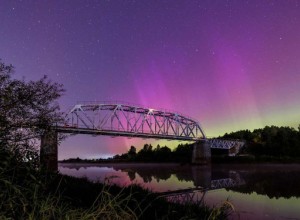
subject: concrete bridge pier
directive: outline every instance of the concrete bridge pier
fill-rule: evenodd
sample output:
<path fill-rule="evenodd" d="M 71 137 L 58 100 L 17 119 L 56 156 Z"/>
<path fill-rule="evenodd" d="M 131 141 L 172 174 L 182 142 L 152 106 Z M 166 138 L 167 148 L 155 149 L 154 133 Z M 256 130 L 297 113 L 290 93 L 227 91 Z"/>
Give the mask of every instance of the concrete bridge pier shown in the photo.
<path fill-rule="evenodd" d="M 41 167 L 45 168 L 45 169 L 50 171 L 54 171 L 54 172 L 58 170 L 58 163 L 57 165 L 58 157 L 58 133 L 55 131 L 48 131 L 41 137 L 40 156 L 40 161 Z"/>
<path fill-rule="evenodd" d="M 209 144 L 205 140 L 201 140 L 194 143 L 193 147 L 192 164 L 199 165 L 205 165 L 210 164 L 211 160 L 211 150 Z"/>

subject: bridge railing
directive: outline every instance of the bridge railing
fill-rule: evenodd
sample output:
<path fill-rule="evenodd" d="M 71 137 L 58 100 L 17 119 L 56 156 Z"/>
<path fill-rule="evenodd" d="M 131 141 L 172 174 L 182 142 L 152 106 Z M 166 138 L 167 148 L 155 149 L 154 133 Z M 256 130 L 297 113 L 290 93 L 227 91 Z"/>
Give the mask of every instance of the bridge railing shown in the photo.
<path fill-rule="evenodd" d="M 197 121 L 197 119 L 187 115 L 179 111 L 173 110 L 174 109 L 162 108 L 157 108 L 139 104 L 131 102 L 126 102 L 118 100 L 113 100 L 115 101 L 77 101 L 76 104 L 81 105 L 97 105 L 100 103 L 101 103 L 100 105 L 113 105 L 117 104 L 121 105 L 125 105 L 138 108 L 148 109 L 152 109 L 158 111 L 167 112 L 176 114 L 186 117 L 184 118 L 188 118 L 194 121 Z M 69 108 L 70 110 L 73 108 Z"/>

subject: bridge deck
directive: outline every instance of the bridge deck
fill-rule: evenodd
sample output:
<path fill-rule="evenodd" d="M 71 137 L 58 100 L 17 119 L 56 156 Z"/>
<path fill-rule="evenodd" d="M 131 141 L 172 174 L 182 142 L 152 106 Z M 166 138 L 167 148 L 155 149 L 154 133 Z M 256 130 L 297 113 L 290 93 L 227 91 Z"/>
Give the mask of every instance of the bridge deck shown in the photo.
<path fill-rule="evenodd" d="M 85 128 L 67 127 L 63 127 L 61 126 L 59 127 L 55 127 L 57 132 L 73 134 L 80 134 L 101 135 L 113 136 L 134 137 L 144 138 L 163 139 L 173 140 L 186 141 L 196 141 L 203 140 L 203 139 L 185 136 L 166 135 L 162 134 L 153 134 L 147 133 L 129 132 L 123 131 L 107 130 L 89 129 Z"/>
<path fill-rule="evenodd" d="M 178 136 L 173 134 L 173 135 L 154 133 L 148 133 L 130 132 L 126 131 L 106 130 L 102 129 L 102 130 L 97 129 L 83 128 L 73 127 L 57 126 L 55 129 L 57 132 L 73 134 L 80 134 L 99 135 L 103 135 L 121 137 L 130 137 L 145 138 L 162 139 L 182 141 L 190 141 L 194 142 L 201 141 L 205 141 L 209 144 L 210 148 L 225 149 L 231 149 L 236 148 L 236 152 L 233 152 L 232 155 L 235 155 L 239 150 L 245 143 L 243 141 L 225 140 L 217 139 L 213 139 L 197 138 L 189 136 Z"/>

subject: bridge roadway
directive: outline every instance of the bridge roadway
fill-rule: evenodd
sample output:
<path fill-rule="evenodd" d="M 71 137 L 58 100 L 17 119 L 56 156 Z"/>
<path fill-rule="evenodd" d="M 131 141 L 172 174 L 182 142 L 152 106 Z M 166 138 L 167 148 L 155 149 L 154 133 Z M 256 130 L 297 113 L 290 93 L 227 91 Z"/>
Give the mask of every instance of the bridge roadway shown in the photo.
<path fill-rule="evenodd" d="M 233 156 L 237 153 L 240 148 L 244 145 L 244 142 L 239 140 L 226 140 L 211 138 L 213 139 L 205 138 L 196 138 L 188 136 L 180 136 L 168 135 L 158 134 L 144 133 L 128 132 L 124 131 L 106 130 L 102 130 L 86 128 L 82 128 L 66 126 L 58 126 L 54 128 L 56 129 L 55 130 L 60 133 L 78 134 L 99 135 L 116 136 L 116 137 L 120 136 L 125 137 L 133 137 L 142 138 L 149 139 L 147 138 L 160 139 L 174 140 L 183 141 L 195 141 L 193 142 L 201 141 L 205 141 L 211 147 L 209 148 L 220 149 L 225 149 L 229 150 L 233 148 L 237 149 L 232 153 L 229 155 Z"/>
<path fill-rule="evenodd" d="M 204 140 L 204 138 L 198 138 L 187 136 L 178 136 L 163 134 L 158 134 L 134 132 L 122 131 L 105 129 L 101 130 L 97 129 L 83 128 L 72 127 L 66 126 L 58 126 L 54 128 L 56 131 L 61 133 L 78 134 L 100 135 L 114 136 L 131 137 L 143 138 L 148 139 L 146 138 L 161 139 L 173 140 L 184 141 L 195 141 Z"/>

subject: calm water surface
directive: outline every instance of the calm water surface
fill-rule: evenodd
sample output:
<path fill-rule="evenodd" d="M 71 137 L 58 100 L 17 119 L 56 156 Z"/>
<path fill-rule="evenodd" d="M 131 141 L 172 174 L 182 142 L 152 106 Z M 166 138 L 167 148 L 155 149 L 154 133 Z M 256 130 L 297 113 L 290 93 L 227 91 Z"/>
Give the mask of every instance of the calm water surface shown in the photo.
<path fill-rule="evenodd" d="M 300 165 L 296 164 L 287 164 L 231 165 L 213 165 L 209 167 L 182 166 L 177 164 L 66 164 L 59 163 L 59 169 L 60 173 L 77 177 L 86 177 L 92 181 L 98 181 L 103 182 L 107 180 L 121 186 L 127 186 L 134 183 L 156 192 L 165 192 L 195 188 L 206 189 L 191 195 L 211 206 L 220 204 L 227 199 L 233 203 L 236 212 L 230 218 L 235 219 L 300 219 Z"/>

